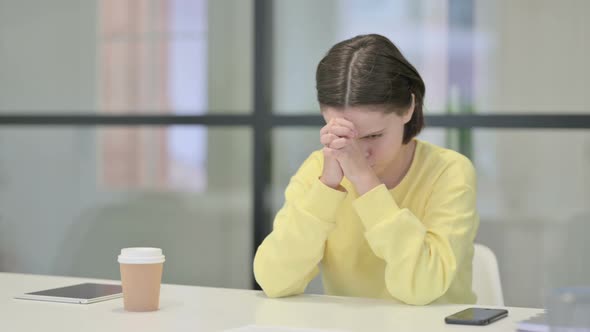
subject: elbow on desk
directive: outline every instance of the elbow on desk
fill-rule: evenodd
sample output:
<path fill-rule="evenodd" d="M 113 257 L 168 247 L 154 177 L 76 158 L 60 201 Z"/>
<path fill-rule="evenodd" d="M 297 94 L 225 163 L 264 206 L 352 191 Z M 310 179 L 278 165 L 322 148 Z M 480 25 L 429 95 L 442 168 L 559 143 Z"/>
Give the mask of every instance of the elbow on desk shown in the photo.
<path fill-rule="evenodd" d="M 398 281 L 387 281 L 386 286 L 389 293 L 395 298 L 407 304 L 412 305 L 421 306 L 430 304 L 443 296 L 447 292 L 449 285 L 444 282 L 438 283 L 430 281 L 412 280 L 411 285 L 401 286 L 405 284 Z"/>
<path fill-rule="evenodd" d="M 290 291 L 281 286 L 283 285 L 277 285 L 276 282 L 271 281 L 260 278 L 255 276 L 256 280 L 262 289 L 265 295 L 270 298 L 279 298 L 291 296 L 296 295 L 303 293 L 304 292 Z"/>
<path fill-rule="evenodd" d="M 255 268 L 254 271 L 255 278 L 257 282 L 260 286 L 267 297 L 272 298 L 278 298 L 301 294 L 304 291 L 292 291 L 285 287 L 277 278 L 273 278 L 271 273 L 268 271 L 261 272 Z"/>
<path fill-rule="evenodd" d="M 388 287 L 388 291 L 393 297 L 402 302 L 410 305 L 421 306 L 427 305 L 435 301 L 445 294 L 441 292 L 435 290 L 429 289 L 430 290 L 422 289 L 411 289 L 401 290 L 397 288 L 392 290 L 392 287 Z"/>
<path fill-rule="evenodd" d="M 431 296 L 427 296 L 421 295 L 423 296 L 416 296 L 404 298 L 399 298 L 399 300 L 405 303 L 410 305 L 421 306 L 428 305 L 433 302 L 441 296 L 434 296 L 436 297 Z"/>
<path fill-rule="evenodd" d="M 258 283 L 267 297 L 272 298 L 277 298 L 289 296 L 294 294 L 287 292 L 281 282 L 280 278 L 277 278 L 275 273 L 272 270 L 268 269 L 268 264 L 263 263 L 264 259 L 257 254 L 254 259 L 253 268 L 254 276 L 257 283 Z"/>
<path fill-rule="evenodd" d="M 299 295 L 297 294 L 290 294 L 280 290 L 274 289 L 265 288 L 261 286 L 263 289 L 263 291 L 267 297 L 272 298 L 279 298 L 291 296 L 295 295 Z"/>

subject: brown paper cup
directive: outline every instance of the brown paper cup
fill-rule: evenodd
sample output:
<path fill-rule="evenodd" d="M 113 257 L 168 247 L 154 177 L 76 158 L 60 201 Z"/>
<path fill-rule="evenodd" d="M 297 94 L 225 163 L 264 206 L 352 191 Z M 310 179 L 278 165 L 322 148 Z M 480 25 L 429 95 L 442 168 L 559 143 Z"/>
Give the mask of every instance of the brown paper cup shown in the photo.
<path fill-rule="evenodd" d="M 120 264 L 120 268 L 124 301 L 124 308 L 128 311 L 154 311 L 159 309 L 159 301 L 161 280 L 163 268 L 163 263 L 157 264 Z"/>
<path fill-rule="evenodd" d="M 154 311 L 159 309 L 160 288 L 163 269 L 163 256 L 160 249 L 150 248 L 125 248 L 119 257 L 121 277 L 124 301 L 124 309 L 128 311 L 140 312 L 149 311 Z"/>

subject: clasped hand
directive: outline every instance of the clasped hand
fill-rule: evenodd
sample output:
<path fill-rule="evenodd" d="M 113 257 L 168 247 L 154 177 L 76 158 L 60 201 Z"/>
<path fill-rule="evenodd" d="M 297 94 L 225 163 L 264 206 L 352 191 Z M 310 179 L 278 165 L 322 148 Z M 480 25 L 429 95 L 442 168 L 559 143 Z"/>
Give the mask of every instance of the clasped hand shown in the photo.
<path fill-rule="evenodd" d="M 380 181 L 369 163 L 364 152 L 359 143 L 359 134 L 352 122 L 342 118 L 336 118 L 331 120 L 320 130 L 320 141 L 323 146 L 324 162 L 324 167 L 321 179 L 323 183 L 333 188 L 343 190 L 339 185 L 344 176 L 351 181 L 358 193 L 361 195 L 378 185 Z"/>

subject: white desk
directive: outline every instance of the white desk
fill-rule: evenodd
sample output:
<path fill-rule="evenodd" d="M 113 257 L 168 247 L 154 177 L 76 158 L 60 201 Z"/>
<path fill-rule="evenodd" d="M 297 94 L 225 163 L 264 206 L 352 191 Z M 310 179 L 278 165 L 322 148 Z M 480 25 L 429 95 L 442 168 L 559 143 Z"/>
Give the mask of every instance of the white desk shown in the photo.
<path fill-rule="evenodd" d="M 122 298 L 88 305 L 53 303 L 12 299 L 17 294 L 97 280 L 87 279 L 0 273 L 0 331 L 61 331 L 66 332 L 113 331 L 217 331 L 252 324 L 296 327 L 341 329 L 347 331 L 385 331 L 389 332 L 408 331 L 515 331 L 517 321 L 527 318 L 542 311 L 541 309 L 519 308 L 509 308 L 509 317 L 484 327 L 446 325 L 443 317 L 468 307 L 464 305 L 451 305 L 418 307 L 395 304 L 384 300 L 379 300 L 311 295 L 305 295 L 281 299 L 267 299 L 263 293 L 255 291 L 172 285 L 163 285 L 161 291 L 161 310 L 149 313 L 130 313 L 123 310 Z M 117 281 L 106 281 L 113 284 Z"/>

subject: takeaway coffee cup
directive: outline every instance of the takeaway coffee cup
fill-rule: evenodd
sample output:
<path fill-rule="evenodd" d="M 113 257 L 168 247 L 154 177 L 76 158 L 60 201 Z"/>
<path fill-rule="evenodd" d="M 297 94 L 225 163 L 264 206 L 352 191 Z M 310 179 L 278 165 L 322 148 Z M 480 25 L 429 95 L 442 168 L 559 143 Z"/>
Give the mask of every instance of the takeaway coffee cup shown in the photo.
<path fill-rule="evenodd" d="M 118 258 L 120 268 L 125 310 L 138 312 L 158 310 L 161 280 L 165 257 L 160 248 L 141 248 L 123 248 Z"/>

